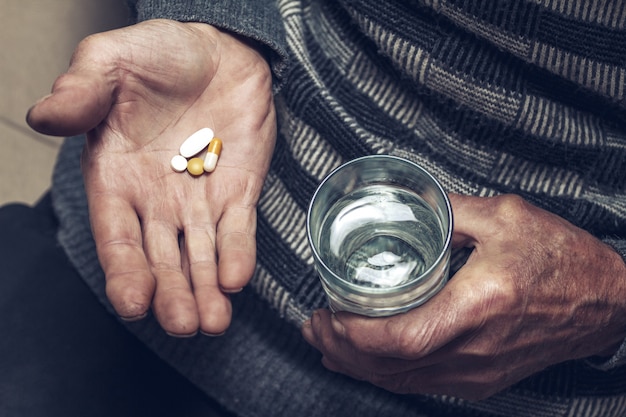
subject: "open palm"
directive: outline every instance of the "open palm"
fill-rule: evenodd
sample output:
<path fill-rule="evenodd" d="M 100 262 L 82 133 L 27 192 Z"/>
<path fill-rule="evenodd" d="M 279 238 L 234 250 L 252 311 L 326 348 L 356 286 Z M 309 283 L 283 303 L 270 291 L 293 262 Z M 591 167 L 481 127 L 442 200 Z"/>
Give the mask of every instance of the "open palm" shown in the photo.
<path fill-rule="evenodd" d="M 231 308 L 227 293 L 238 291 L 249 281 L 255 266 L 256 205 L 271 158 L 276 132 L 270 73 L 266 60 L 253 46 L 234 36 L 203 24 L 156 20 L 88 37 L 76 50 L 69 71 L 55 81 L 52 95 L 37 103 L 29 112 L 28 121 L 35 129 L 48 134 L 65 135 L 87 132 L 87 143 L 82 162 L 91 219 L 99 257 L 107 279 L 107 295 L 120 316 L 129 320 L 143 317 L 151 305 L 162 327 L 172 335 L 190 335 L 200 331 L 210 334 L 223 333 L 231 321 Z M 197 177 L 173 171 L 168 164 L 186 137 L 202 127 L 210 127 L 223 142 L 223 150 L 216 171 Z"/>

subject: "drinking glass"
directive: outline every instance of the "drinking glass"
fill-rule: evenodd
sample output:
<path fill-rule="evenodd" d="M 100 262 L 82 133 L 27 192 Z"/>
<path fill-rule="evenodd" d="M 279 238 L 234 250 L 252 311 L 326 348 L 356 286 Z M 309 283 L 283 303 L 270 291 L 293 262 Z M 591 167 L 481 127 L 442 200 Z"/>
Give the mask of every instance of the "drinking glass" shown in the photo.
<path fill-rule="evenodd" d="M 437 180 L 419 165 L 403 158 L 385 155 L 372 155 L 350 161 L 335 169 L 322 181 L 311 200 L 307 215 L 307 234 L 321 282 L 333 311 L 343 310 L 374 317 L 391 315 L 407 311 L 425 302 L 443 288 L 448 278 L 453 224 L 451 207 L 447 194 Z"/>

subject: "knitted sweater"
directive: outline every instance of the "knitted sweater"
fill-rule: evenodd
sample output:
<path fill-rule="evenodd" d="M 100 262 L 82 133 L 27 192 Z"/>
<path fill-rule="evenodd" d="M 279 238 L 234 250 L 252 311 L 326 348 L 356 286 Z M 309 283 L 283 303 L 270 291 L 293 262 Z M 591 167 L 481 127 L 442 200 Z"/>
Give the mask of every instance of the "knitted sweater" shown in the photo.
<path fill-rule="evenodd" d="M 210 395 L 241 415 L 510 415 L 614 416 L 626 414 L 626 367 L 619 366 L 626 357 L 625 346 L 607 362 L 592 367 L 589 361 L 569 362 L 552 367 L 487 400 L 473 404 L 447 397 L 397 396 L 324 371 L 294 329 L 317 307 L 325 306 L 325 296 L 317 278 L 305 234 L 306 207 L 319 181 L 333 168 L 347 160 L 367 154 L 394 154 L 417 162 L 433 173 L 448 191 L 483 196 L 512 192 L 566 219 L 609 243 L 626 259 L 626 5 L 616 1 L 515 0 L 503 1 L 410 0 L 406 1 L 353 0 L 224 2 L 139 0 L 132 5 L 137 20 L 160 18 L 206 22 L 253 38 L 267 46 L 275 79 L 279 129 L 275 154 L 258 207 L 258 266 L 249 291 L 236 298 L 233 328 L 219 341 L 199 337 L 188 340 L 171 339 L 161 333 L 153 318 L 128 326 L 138 337 Z M 88 284 L 106 305 L 103 277 L 95 254 L 78 164 L 81 140 L 67 140 L 59 157 L 53 180 L 54 205 L 61 221 L 60 241 Z"/>

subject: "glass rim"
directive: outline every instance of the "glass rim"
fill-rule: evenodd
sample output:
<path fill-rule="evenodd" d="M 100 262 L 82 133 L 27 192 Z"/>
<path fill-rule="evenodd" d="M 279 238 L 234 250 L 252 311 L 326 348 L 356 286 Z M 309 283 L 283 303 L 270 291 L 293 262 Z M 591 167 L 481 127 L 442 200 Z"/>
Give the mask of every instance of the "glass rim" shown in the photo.
<path fill-rule="evenodd" d="M 346 162 L 333 169 L 320 183 L 316 189 L 310 201 L 306 218 L 307 238 L 315 259 L 334 279 L 333 285 L 338 285 L 344 289 L 354 293 L 370 296 L 375 295 L 383 296 L 388 294 L 402 291 L 422 284 L 432 273 L 436 269 L 449 257 L 449 249 L 451 245 L 453 229 L 453 215 L 450 201 L 448 195 L 439 181 L 422 166 L 408 159 L 392 155 L 378 154 L 360 157 Z M 312 211 L 318 195 L 329 181 L 347 167 L 374 159 L 396 161 L 410 166 L 426 176 L 433 184 L 442 197 L 445 204 L 445 212 L 448 218 L 448 226 L 443 246 L 436 260 L 424 271 L 416 277 L 398 286 L 386 287 L 367 287 L 352 283 L 342 278 L 324 262 L 319 253 L 312 235 L 311 220 Z M 323 274 L 319 274 L 324 281 L 329 281 Z"/>

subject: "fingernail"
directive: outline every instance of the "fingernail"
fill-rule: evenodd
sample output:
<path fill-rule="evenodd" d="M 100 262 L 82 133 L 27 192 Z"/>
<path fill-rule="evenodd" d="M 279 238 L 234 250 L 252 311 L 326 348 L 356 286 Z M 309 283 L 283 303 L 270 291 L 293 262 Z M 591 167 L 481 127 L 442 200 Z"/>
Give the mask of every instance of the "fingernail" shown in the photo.
<path fill-rule="evenodd" d="M 219 333 L 211 333 L 203 331 L 200 331 L 200 332 L 203 336 L 212 337 L 218 337 L 223 336 L 226 332 L 226 331 Z"/>
<path fill-rule="evenodd" d="M 235 294 L 240 292 L 244 289 L 243 288 L 239 288 L 229 289 L 221 287 L 221 291 L 227 294 Z"/>
<path fill-rule="evenodd" d="M 313 332 L 311 319 L 307 319 L 302 325 L 301 331 L 305 340 L 308 342 L 312 344 L 314 342 L 315 338 L 314 332 Z"/>
<path fill-rule="evenodd" d="M 213 333 L 201 332 L 199 333 L 203 336 L 210 337 L 218 337 L 223 336 L 227 333 L 226 332 L 218 333 Z"/>
<path fill-rule="evenodd" d="M 143 313 L 143 314 L 135 316 L 119 316 L 119 317 L 122 321 L 131 322 L 138 321 L 145 318 L 147 315 L 147 313 Z"/>
<path fill-rule="evenodd" d="M 318 325 L 321 320 L 321 317 L 319 311 L 314 311 L 312 314 L 311 318 L 309 320 L 311 323 L 311 327 L 315 326 L 313 325 Z"/>
<path fill-rule="evenodd" d="M 192 333 L 186 334 L 178 334 L 165 331 L 167 332 L 165 333 L 169 336 L 177 338 L 190 338 L 196 336 L 198 332 L 197 331 Z"/>

